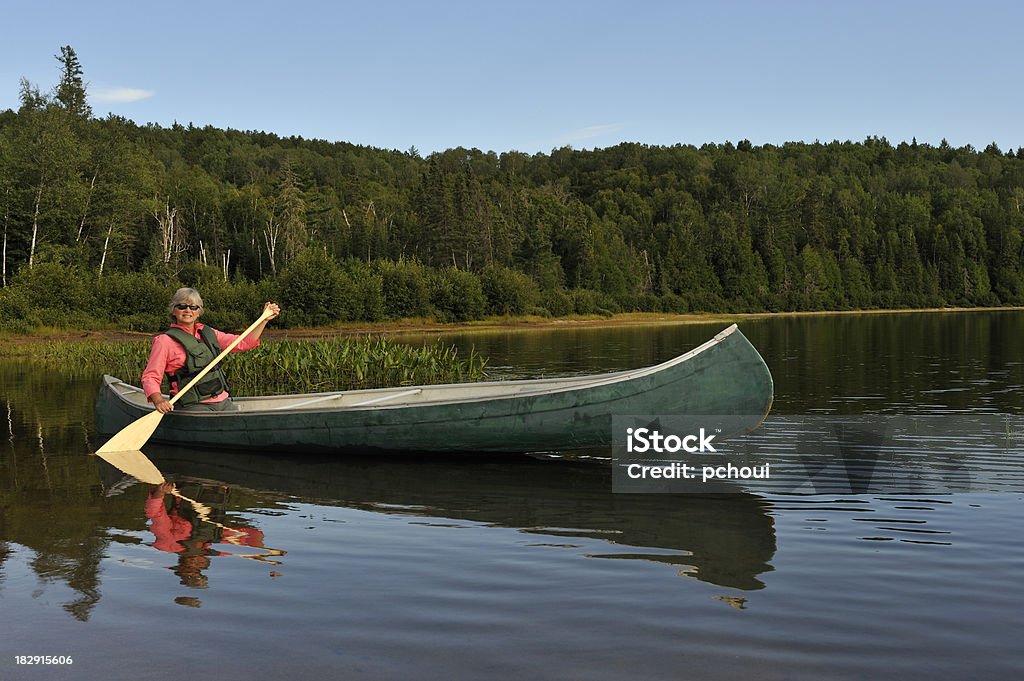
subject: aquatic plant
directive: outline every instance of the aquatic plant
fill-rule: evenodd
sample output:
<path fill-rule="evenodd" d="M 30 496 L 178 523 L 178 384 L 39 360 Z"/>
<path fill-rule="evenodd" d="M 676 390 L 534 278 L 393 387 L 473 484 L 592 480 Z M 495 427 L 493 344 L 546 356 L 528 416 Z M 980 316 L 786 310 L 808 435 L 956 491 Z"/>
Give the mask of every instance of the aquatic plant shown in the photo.
<path fill-rule="evenodd" d="M 456 348 L 437 341 L 430 345 L 416 346 L 384 338 L 367 337 L 359 339 L 323 339 L 311 341 L 270 341 L 247 353 L 236 353 L 224 360 L 232 394 L 239 396 L 281 394 L 475 381 L 485 377 L 486 360 L 472 349 L 466 358 L 460 357 Z M 150 345 L 147 340 L 134 341 L 55 341 L 43 345 L 36 354 L 36 360 L 64 368 L 105 372 L 136 383 L 146 363 Z"/>

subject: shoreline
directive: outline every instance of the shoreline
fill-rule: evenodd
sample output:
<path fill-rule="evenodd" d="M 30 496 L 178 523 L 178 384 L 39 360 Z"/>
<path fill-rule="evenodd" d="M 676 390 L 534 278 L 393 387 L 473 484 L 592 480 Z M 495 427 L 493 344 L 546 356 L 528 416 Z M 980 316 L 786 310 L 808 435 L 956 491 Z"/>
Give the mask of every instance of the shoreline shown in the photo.
<path fill-rule="evenodd" d="M 593 315 L 551 318 L 539 317 L 497 317 L 471 322 L 445 323 L 422 319 L 409 319 L 386 322 L 351 322 L 329 327 L 283 329 L 267 328 L 262 336 L 268 340 L 303 339 L 376 335 L 386 336 L 435 335 L 501 331 L 525 331 L 553 329 L 682 324 L 738 323 L 747 320 L 775 317 L 813 317 L 837 315 L 857 315 L 984 312 L 1005 312 L 1024 311 L 1024 306 L 990 308 L 935 308 L 737 313 L 684 313 L 680 314 L 643 312 L 618 313 L 609 317 Z M 102 340 L 122 341 L 152 338 L 153 333 L 112 330 L 46 329 L 39 332 L 25 335 L 0 335 L 7 348 L 0 350 L 0 356 L 19 354 L 10 352 L 11 346 L 25 346 L 57 341 L 70 342 L 82 342 Z"/>
<path fill-rule="evenodd" d="M 443 323 L 424 320 L 401 320 L 389 322 L 353 322 L 331 327 L 296 329 L 266 329 L 265 337 L 273 339 L 322 337 L 326 335 L 347 336 L 373 334 L 397 336 L 408 335 L 488 332 L 501 330 L 516 331 L 574 328 L 600 328 L 604 327 L 685 324 L 738 323 L 746 320 L 779 317 L 811 317 L 841 315 L 989 312 L 1001 312 L 1024 311 L 1024 306 L 992 308 L 922 308 L 900 309 L 810 311 L 731 313 L 667 313 L 639 312 L 619 313 L 608 317 L 592 315 L 551 318 L 537 317 L 493 318 L 470 322 Z"/>

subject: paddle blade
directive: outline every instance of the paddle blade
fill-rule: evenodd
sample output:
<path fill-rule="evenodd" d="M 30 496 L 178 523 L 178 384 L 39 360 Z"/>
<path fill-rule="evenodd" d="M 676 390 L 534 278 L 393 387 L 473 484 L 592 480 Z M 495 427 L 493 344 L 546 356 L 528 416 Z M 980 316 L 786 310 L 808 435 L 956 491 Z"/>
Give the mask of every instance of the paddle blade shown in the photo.
<path fill-rule="evenodd" d="M 157 484 L 164 482 L 164 478 L 157 468 L 141 450 L 105 451 L 101 450 L 96 454 L 118 469 L 144 483 Z"/>
<path fill-rule="evenodd" d="M 162 419 L 163 414 L 154 410 L 126 426 L 103 445 L 96 453 L 101 456 L 110 452 L 138 451 L 150 438 Z"/>

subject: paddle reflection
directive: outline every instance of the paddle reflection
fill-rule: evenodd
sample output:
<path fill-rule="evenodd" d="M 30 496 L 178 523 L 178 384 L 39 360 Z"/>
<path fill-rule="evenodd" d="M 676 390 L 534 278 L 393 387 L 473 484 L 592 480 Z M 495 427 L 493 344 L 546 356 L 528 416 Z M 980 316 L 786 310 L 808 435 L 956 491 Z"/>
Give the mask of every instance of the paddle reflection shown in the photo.
<path fill-rule="evenodd" d="M 169 568 L 178 576 L 182 585 L 192 588 L 205 589 L 210 584 L 205 571 L 211 568 L 211 557 L 234 556 L 279 565 L 272 557 L 285 555 L 285 551 L 265 547 L 263 532 L 257 528 L 243 525 L 228 525 L 217 518 L 226 519 L 224 509 L 227 505 L 230 488 L 221 483 L 192 479 L 179 479 L 181 489 L 170 481 L 154 486 L 146 498 L 144 511 L 155 539 L 151 545 L 161 551 L 177 554 L 179 562 Z M 257 549 L 256 553 L 224 550 L 227 546 Z"/>

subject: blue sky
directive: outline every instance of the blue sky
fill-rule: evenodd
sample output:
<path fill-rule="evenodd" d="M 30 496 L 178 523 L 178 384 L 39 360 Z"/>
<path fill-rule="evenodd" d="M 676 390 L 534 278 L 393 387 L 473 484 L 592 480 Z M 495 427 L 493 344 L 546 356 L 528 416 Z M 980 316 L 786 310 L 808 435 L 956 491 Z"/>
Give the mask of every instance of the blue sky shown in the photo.
<path fill-rule="evenodd" d="M 757 144 L 886 136 L 893 143 L 905 140 L 982 147 L 994 141 L 1003 149 L 1024 147 L 1023 2 L 838 1 L 686 2 L 523 1 L 347 2 L 59 2 L 3 3 L 4 30 L 0 46 L 0 109 L 17 108 L 20 76 L 48 89 L 57 81 L 59 47 L 70 43 L 81 58 L 95 114 L 116 113 L 141 123 L 191 123 L 325 139 L 426 153 L 458 146 L 545 153 L 564 144 L 579 148 L 606 147 L 625 141 L 667 145 L 749 140 Z"/>

